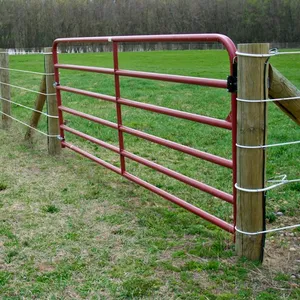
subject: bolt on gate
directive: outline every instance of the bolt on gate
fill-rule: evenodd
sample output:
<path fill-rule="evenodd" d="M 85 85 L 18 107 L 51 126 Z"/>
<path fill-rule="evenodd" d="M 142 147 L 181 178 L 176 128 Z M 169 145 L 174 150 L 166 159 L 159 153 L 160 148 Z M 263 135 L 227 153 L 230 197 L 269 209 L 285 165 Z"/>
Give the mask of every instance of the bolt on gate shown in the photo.
<path fill-rule="evenodd" d="M 235 233 L 236 213 L 236 191 L 234 186 L 236 182 L 236 96 L 233 80 L 226 80 L 154 73 L 119 69 L 118 57 L 119 49 L 119 43 L 168 42 L 217 42 L 222 44 L 228 52 L 229 60 L 230 79 L 235 78 L 236 74 L 235 56 L 236 48 L 231 39 L 226 36 L 218 34 L 185 34 L 181 35 L 159 35 L 100 37 L 68 38 L 55 39 L 52 50 L 55 72 L 55 82 L 58 108 L 60 131 L 61 145 L 70 149 L 84 156 L 168 200 L 233 234 Z M 223 120 L 196 114 L 122 98 L 120 88 L 120 76 L 155 80 L 228 89 L 231 93 L 231 118 Z M 122 124 L 122 106 L 128 106 L 174 117 L 188 120 L 232 131 L 232 160 L 227 159 L 208 153 L 128 127 Z M 233 191 L 232 195 L 146 159 L 127 151 L 124 146 L 124 133 L 167 147 L 233 170 L 232 175 L 232 183 Z M 234 224 L 230 224 L 223 220 L 151 184 L 127 172 L 125 158 L 129 159 L 146 166 L 204 192 L 208 193 L 233 205 Z M 75 43 L 108 43 L 112 43 L 114 69 L 92 67 L 58 63 L 58 44 Z M 59 70 L 64 69 L 98 73 L 114 75 L 115 91 L 115 96 L 107 95 L 61 85 Z M 61 93 L 63 91 L 116 103 L 117 124 L 107 120 L 69 108 L 63 105 Z M 118 131 L 119 148 L 110 144 L 69 127 L 64 124 L 64 113 L 71 114 L 114 129 Z M 65 131 L 80 137 L 118 154 L 120 158 L 120 168 L 113 165 L 65 141 Z"/>

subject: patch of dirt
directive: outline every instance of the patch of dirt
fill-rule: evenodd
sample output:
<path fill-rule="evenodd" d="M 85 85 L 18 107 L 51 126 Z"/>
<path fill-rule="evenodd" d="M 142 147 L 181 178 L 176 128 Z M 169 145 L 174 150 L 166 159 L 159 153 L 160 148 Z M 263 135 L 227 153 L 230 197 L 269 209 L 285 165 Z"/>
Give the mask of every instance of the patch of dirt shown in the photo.
<path fill-rule="evenodd" d="M 82 299 L 82 297 L 75 292 L 72 288 L 73 287 L 69 287 L 69 285 L 64 291 L 64 295 L 70 299 Z"/>
<path fill-rule="evenodd" d="M 35 166 L 33 167 L 31 167 L 28 169 L 31 174 L 37 175 L 41 173 L 41 169 Z"/>
<path fill-rule="evenodd" d="M 25 205 L 20 203 L 14 203 L 11 207 L 12 210 L 17 211 L 24 211 L 25 207 Z"/>
<path fill-rule="evenodd" d="M 281 272 L 289 274 L 300 274 L 300 232 L 288 230 L 289 231 L 284 231 L 278 232 L 272 236 L 267 237 L 266 241 L 265 252 L 265 257 L 263 265 L 270 270 L 274 272 Z M 286 217 L 282 217 L 271 227 L 277 228 L 294 224 L 300 221 L 296 218 Z"/>
<path fill-rule="evenodd" d="M 51 272 L 55 270 L 55 267 L 49 264 L 46 263 L 42 263 L 38 265 L 38 269 L 39 271 L 44 273 L 49 272 Z"/>
<path fill-rule="evenodd" d="M 257 292 L 270 288 L 282 291 L 282 296 L 283 294 L 286 300 L 294 289 L 300 288 L 300 232 L 288 230 L 289 231 L 283 231 L 277 232 L 271 236 L 267 236 L 266 240 L 264 260 L 262 266 L 250 271 L 249 278 L 252 283 L 253 289 L 257 290 Z M 294 224 L 299 222 L 296 218 L 286 217 L 281 217 L 276 223 L 272 224 L 272 228 L 277 228 Z"/>

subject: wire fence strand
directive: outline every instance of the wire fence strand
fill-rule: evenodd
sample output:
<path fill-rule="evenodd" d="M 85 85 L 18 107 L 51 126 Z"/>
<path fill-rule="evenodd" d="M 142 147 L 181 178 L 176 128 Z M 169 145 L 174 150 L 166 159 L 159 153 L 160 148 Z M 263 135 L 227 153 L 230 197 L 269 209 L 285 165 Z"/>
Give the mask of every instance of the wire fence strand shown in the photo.
<path fill-rule="evenodd" d="M 243 99 L 239 98 L 235 99 L 239 102 L 254 103 L 274 102 L 284 101 L 299 100 L 300 100 L 300 96 L 296 96 L 294 97 L 282 98 L 266 99 L 252 99 L 254 100 L 247 99 Z"/>
<path fill-rule="evenodd" d="M 8 83 L 0 82 L 0 84 L 8 86 L 19 89 L 34 93 L 47 96 L 53 96 L 57 94 L 54 93 L 49 93 L 51 94 L 44 93 L 37 91 L 33 90 L 18 86 L 14 85 Z"/>
<path fill-rule="evenodd" d="M 42 111 L 37 110 L 21 104 L 13 101 L 11 100 L 9 100 L 0 96 L 0 99 L 7 102 L 12 103 L 16 105 L 27 109 L 41 114 L 49 118 L 53 118 L 58 119 L 58 116 L 56 116 L 50 115 Z"/>
<path fill-rule="evenodd" d="M 293 225 L 277 228 L 261 231 L 253 232 L 249 232 L 243 231 L 235 227 L 235 230 L 239 233 L 246 235 L 253 236 L 261 234 L 271 233 L 274 232 L 286 230 L 293 229 L 300 227 L 300 224 L 296 224 L 294 225 Z"/>
<path fill-rule="evenodd" d="M 37 72 L 25 70 L 16 69 L 8 68 L 0 67 L 1 70 L 15 71 L 16 72 L 26 73 L 38 75 L 42 75 L 49 76 L 54 75 L 54 73 L 47 73 Z"/>
<path fill-rule="evenodd" d="M 7 114 L 2 111 L 0 111 L 1 114 L 6 116 L 19 123 L 38 132 L 43 135 L 51 138 L 58 138 L 59 140 L 60 136 L 58 135 L 50 135 L 42 131 L 37 129 L 38 128 L 33 127 L 26 123 L 16 118 L 12 117 L 12 116 Z"/>

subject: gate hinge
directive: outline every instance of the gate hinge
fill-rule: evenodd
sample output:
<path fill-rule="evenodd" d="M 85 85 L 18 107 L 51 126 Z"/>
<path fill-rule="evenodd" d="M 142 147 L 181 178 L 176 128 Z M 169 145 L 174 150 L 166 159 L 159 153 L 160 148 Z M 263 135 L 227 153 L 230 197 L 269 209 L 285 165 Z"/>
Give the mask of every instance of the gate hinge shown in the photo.
<path fill-rule="evenodd" d="M 237 91 L 237 63 L 238 62 L 234 61 L 232 66 L 233 72 L 232 72 L 233 74 L 227 77 L 227 88 L 228 92 L 232 93 L 236 93 Z"/>

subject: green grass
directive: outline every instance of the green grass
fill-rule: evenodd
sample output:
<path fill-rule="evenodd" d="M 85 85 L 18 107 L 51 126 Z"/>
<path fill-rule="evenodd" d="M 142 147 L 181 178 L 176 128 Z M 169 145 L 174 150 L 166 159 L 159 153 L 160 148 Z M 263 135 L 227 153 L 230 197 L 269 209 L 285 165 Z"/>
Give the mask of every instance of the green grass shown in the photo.
<path fill-rule="evenodd" d="M 62 155 L 54 158 L 47 156 L 45 137 L 36 136 L 33 143 L 23 142 L 25 128 L 14 124 L 9 131 L 0 130 L 1 151 L 0 158 L 0 262 L 0 295 L 5 299 L 240 299 L 296 299 L 300 297 L 299 278 L 292 276 L 300 273 L 297 263 L 299 259 L 299 229 L 286 235 L 274 234 L 267 237 L 266 260 L 263 266 L 238 259 L 235 255 L 233 240 L 229 234 L 84 158 L 64 149 Z M 230 111 L 230 96 L 226 91 L 208 88 L 129 78 L 121 78 L 121 97 L 224 119 Z M 231 156 L 231 135 L 228 131 L 123 106 L 123 123 L 127 126 L 227 158 Z M 120 68 L 127 69 L 225 79 L 228 74 L 228 58 L 225 51 L 173 51 L 142 53 L 120 53 Z M 231 171 L 125 134 L 125 146 L 127 150 L 230 193 L 232 189 Z M 126 159 L 127 170 L 133 174 L 231 223 L 233 213 L 230 205 Z M 295 224 L 299 215 L 299 184 L 290 184 L 268 193 L 267 212 L 268 226 L 277 227 L 283 224 Z M 268 178 L 287 173 L 290 178 L 299 178 L 299 146 L 268 149 Z M 114 95 L 113 78 L 107 75 L 74 72 L 61 70 L 61 84 L 107 94 Z M 299 140 L 299 128 L 274 106 L 269 104 L 269 143 Z M 64 105 L 112 121 L 117 122 L 114 104 L 62 92 Z M 118 146 L 117 133 L 111 129 L 65 114 L 69 126 Z M 60 62 L 95 66 L 112 67 L 112 53 L 64 54 L 60 56 Z M 272 57 L 272 63 L 295 84 L 300 87 L 299 69 L 300 63 L 296 56 Z M 66 140 L 119 167 L 119 156 L 68 134 Z M 43 57 L 34 55 L 9 57 L 11 68 L 43 72 Z M 38 90 L 40 77 L 11 72 L 11 83 Z M 35 96 L 12 88 L 12 100 L 32 107 Z M 13 105 L 12 114 L 27 123 L 31 113 Z M 38 128 L 47 131 L 44 117 Z M 276 211 L 284 212 L 284 217 L 276 217 Z"/>

